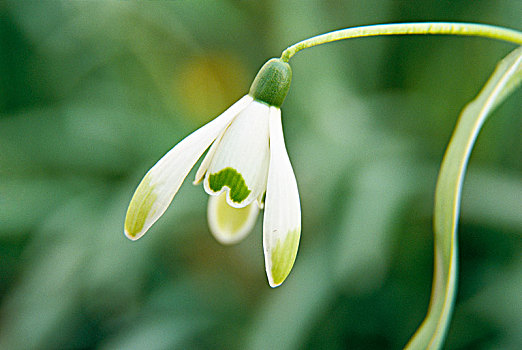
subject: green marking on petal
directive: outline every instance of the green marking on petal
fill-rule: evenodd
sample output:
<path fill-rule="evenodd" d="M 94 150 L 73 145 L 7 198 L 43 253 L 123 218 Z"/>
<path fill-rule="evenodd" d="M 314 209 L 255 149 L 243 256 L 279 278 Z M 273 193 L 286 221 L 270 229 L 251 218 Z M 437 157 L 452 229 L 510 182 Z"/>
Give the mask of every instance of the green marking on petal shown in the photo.
<path fill-rule="evenodd" d="M 290 272 L 294 264 L 298 248 L 300 236 L 300 227 L 288 233 L 284 242 L 283 243 L 279 240 L 271 255 L 271 261 L 272 265 L 271 268 L 272 278 L 275 286 L 280 285 L 286 278 Z"/>
<path fill-rule="evenodd" d="M 158 196 L 154 192 L 154 187 L 156 186 L 151 185 L 149 176 L 147 174 L 139 185 L 132 199 L 128 209 L 124 226 L 127 234 L 132 237 L 136 237 L 137 234 L 141 232 L 147 218 L 151 213 L 152 207 Z"/>
<path fill-rule="evenodd" d="M 243 177 L 243 176 L 234 169 L 229 167 L 227 167 L 216 173 L 209 175 L 209 186 L 212 191 L 219 192 L 226 185 L 229 189 L 229 193 L 231 200 L 237 203 L 240 203 L 247 198 L 251 191 L 247 186 Z"/>

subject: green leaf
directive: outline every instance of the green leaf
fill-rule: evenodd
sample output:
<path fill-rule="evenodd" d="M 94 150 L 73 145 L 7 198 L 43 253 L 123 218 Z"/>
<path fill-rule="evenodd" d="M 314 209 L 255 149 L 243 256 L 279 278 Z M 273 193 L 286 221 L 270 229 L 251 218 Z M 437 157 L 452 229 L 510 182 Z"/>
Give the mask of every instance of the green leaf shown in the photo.
<path fill-rule="evenodd" d="M 455 299 L 457 279 L 457 230 L 462 184 L 468 160 L 474 143 L 481 128 L 489 114 L 515 89 L 522 79 L 522 47 L 519 47 L 500 62 L 495 71 L 478 96 L 465 107 L 460 117 L 445 154 L 440 171 L 435 194 L 434 221 L 434 234 L 435 254 L 433 283 L 431 299 L 429 309 L 425 319 L 406 347 L 408 349 L 438 349 L 442 347 L 450 322 Z"/>

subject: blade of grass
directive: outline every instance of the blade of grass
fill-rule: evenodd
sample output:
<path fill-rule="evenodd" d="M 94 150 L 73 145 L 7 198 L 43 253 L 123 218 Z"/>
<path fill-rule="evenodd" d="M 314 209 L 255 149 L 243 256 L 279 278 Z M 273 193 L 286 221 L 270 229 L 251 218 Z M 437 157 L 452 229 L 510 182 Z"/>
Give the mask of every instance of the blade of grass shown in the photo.
<path fill-rule="evenodd" d="M 450 322 L 455 298 L 457 281 L 457 228 L 460 204 L 462 184 L 468 160 L 475 141 L 482 126 L 488 116 L 518 85 L 522 80 L 522 46 L 513 51 L 499 63 L 496 69 L 484 87 L 476 98 L 468 104 L 462 112 L 443 159 L 437 183 L 435 194 L 434 219 L 434 273 L 431 300 L 427 315 L 422 324 L 406 346 L 406 349 L 438 349 L 442 347 Z"/>

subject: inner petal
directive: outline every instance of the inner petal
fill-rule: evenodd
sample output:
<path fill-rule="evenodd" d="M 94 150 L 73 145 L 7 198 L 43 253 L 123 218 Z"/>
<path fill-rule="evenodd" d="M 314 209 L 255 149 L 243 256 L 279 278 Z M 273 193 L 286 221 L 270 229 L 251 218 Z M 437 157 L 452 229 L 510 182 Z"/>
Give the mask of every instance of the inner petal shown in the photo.
<path fill-rule="evenodd" d="M 236 118 L 225 132 L 217 148 L 205 177 L 204 186 L 207 193 L 213 195 L 227 191 L 227 203 L 233 207 L 239 208 L 244 207 L 260 196 L 265 191 L 269 164 L 268 125 L 269 105 L 254 101 L 242 112 Z"/>

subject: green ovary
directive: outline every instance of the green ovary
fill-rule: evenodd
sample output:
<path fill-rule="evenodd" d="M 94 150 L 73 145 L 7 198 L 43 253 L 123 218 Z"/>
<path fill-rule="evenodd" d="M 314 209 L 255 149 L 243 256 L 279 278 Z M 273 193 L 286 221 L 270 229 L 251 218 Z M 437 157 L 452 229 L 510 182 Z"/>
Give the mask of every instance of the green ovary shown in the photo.
<path fill-rule="evenodd" d="M 228 167 L 216 173 L 209 175 L 209 186 L 212 191 L 219 192 L 226 185 L 229 189 L 229 194 L 232 201 L 236 203 L 240 203 L 247 198 L 251 191 L 248 188 L 242 175 L 232 168 Z"/>

